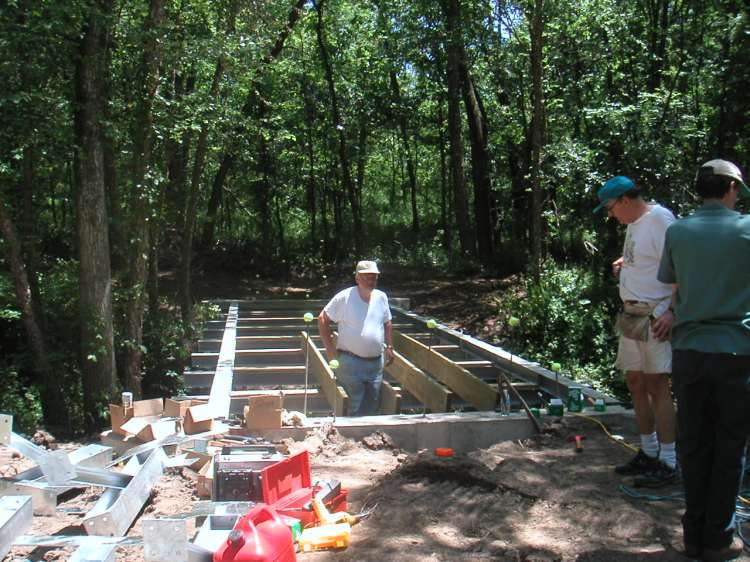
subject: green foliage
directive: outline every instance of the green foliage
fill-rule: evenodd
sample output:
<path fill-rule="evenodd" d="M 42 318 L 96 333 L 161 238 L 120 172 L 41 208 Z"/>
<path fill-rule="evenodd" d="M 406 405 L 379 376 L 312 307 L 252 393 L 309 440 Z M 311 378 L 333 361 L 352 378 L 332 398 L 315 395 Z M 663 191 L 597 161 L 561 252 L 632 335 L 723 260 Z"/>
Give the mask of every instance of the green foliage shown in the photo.
<path fill-rule="evenodd" d="M 561 367 L 561 373 L 581 381 L 591 382 L 596 387 L 606 392 L 622 397 L 626 396 L 622 376 L 613 366 L 616 354 L 617 342 L 612 329 L 614 312 L 612 305 L 615 299 L 614 289 L 602 284 L 589 270 L 577 266 L 563 267 L 547 262 L 539 284 L 527 280 L 525 293 L 504 300 L 502 313 L 506 318 L 508 339 L 507 345 L 521 356 L 538 361 L 550 369 L 558 363 Z"/>
<path fill-rule="evenodd" d="M 193 342 L 188 340 L 178 309 L 163 300 L 158 311 L 148 316 L 144 326 L 143 343 L 144 351 L 142 367 L 143 375 L 143 392 L 145 397 L 154 397 L 175 396 L 183 392 L 181 372 L 190 362 L 190 346 Z M 217 306 L 206 303 L 197 303 L 194 308 L 195 333 L 200 333 L 206 321 L 218 316 L 220 310 Z"/>
<path fill-rule="evenodd" d="M 0 365 L 0 379 L 3 383 L 3 390 L 0 394 L 0 412 L 13 415 L 13 430 L 23 433 L 32 433 L 40 425 L 42 418 L 41 402 L 38 391 L 34 386 L 30 386 L 23 383 L 17 371 L 11 365 Z"/>

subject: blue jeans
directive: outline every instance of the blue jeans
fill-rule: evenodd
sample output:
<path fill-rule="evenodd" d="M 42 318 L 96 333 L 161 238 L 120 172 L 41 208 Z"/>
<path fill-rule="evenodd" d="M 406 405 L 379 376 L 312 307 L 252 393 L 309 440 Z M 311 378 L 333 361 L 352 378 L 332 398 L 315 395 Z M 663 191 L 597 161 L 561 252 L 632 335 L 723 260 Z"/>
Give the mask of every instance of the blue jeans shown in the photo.
<path fill-rule="evenodd" d="M 750 356 L 707 353 L 689 350 L 675 350 L 673 356 L 673 387 L 677 398 L 678 442 L 686 501 L 686 509 L 682 519 L 685 544 L 718 550 L 729 545 L 736 527 L 735 504 L 743 476 L 746 441 L 750 432 Z"/>
<path fill-rule="evenodd" d="M 336 377 L 339 383 L 347 392 L 349 399 L 348 416 L 374 415 L 377 411 L 379 406 L 380 389 L 383 377 L 383 355 L 373 359 L 362 359 L 348 354 L 340 353 L 338 357 L 339 367 L 336 371 Z"/>

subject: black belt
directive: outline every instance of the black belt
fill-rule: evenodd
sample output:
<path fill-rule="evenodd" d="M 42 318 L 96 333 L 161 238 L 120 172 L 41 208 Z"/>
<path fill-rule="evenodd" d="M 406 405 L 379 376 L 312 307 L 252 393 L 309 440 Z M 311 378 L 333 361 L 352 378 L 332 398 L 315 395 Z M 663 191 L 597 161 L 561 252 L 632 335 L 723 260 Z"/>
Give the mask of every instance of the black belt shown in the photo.
<path fill-rule="evenodd" d="M 378 360 L 382 357 L 380 355 L 373 357 L 363 357 L 353 353 L 347 350 L 339 349 L 337 349 L 337 352 L 343 354 L 348 355 L 361 360 L 365 360 L 369 361 Z"/>
<path fill-rule="evenodd" d="M 633 305 L 642 304 L 650 305 L 650 303 L 644 301 L 630 300 L 625 300 L 624 303 L 625 304 Z"/>

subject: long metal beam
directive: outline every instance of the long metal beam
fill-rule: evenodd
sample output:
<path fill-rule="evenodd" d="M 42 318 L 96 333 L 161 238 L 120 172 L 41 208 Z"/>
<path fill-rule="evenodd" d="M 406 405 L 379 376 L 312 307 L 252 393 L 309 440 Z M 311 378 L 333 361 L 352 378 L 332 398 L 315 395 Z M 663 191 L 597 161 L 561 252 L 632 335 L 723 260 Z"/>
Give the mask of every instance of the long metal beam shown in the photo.
<path fill-rule="evenodd" d="M 122 490 L 108 489 L 102 496 L 95 506 L 91 509 L 83 520 L 84 529 L 89 535 L 120 536 L 124 535 L 130 527 L 150 495 L 152 487 L 161 476 L 166 462 L 166 456 L 162 448 L 157 448 L 150 454 L 138 473 L 131 479 L 127 487 Z"/>
<path fill-rule="evenodd" d="M 229 307 L 215 374 L 212 385 L 208 403 L 214 418 L 228 418 L 230 407 L 230 393 L 232 389 L 232 383 L 234 360 L 236 344 L 236 335 L 238 312 L 238 303 L 232 303 Z"/>
<path fill-rule="evenodd" d="M 69 486 L 52 486 L 44 480 L 44 476 L 40 467 L 36 466 L 26 470 L 14 476 L 0 479 L 0 495 L 31 495 L 34 514 L 39 515 L 51 516 L 55 515 L 59 496 L 74 488 Z M 89 444 L 68 454 L 69 459 L 73 465 L 102 468 L 112 459 L 112 448 L 96 444 Z"/>
<path fill-rule="evenodd" d="M 16 538 L 24 532 L 30 525 L 33 517 L 32 500 L 31 496 L 6 496 L 0 498 L 0 560 L 4 558 L 8 553 Z"/>

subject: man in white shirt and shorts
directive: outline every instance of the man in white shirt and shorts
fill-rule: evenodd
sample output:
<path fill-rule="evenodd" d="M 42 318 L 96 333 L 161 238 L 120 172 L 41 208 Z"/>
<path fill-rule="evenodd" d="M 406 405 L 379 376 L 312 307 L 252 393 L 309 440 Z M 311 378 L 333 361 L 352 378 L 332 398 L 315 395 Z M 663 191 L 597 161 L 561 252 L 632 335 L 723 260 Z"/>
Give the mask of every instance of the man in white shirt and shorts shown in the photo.
<path fill-rule="evenodd" d="M 658 281 L 657 274 L 663 249 L 666 229 L 676 219 L 670 211 L 656 203 L 647 203 L 632 180 L 624 176 L 617 176 L 607 181 L 597 193 L 600 203 L 595 212 L 603 210 L 627 227 L 622 256 L 613 263 L 613 272 L 619 279 L 619 291 L 623 304 L 623 310 L 618 316 L 616 327 L 619 337 L 618 353 L 615 366 L 625 371 L 626 384 L 631 393 L 642 446 L 635 457 L 625 464 L 615 467 L 615 473 L 635 476 L 635 486 L 658 487 L 674 481 L 678 475 L 675 448 L 676 419 L 669 378 L 672 368 L 672 353 L 669 337 L 674 316 L 671 305 L 673 286 Z"/>
<path fill-rule="evenodd" d="M 384 365 L 393 361 L 392 330 L 391 315 L 386 294 L 375 288 L 380 272 L 375 261 L 359 261 L 356 267 L 355 278 L 356 285 L 338 292 L 321 312 L 318 318 L 319 331 L 329 360 L 338 359 L 339 366 L 336 372 L 337 378 L 348 394 L 349 400 L 348 414 L 352 416 L 373 415 L 378 410 Z M 331 323 L 336 323 L 338 331 L 337 346 L 333 345 Z"/>

